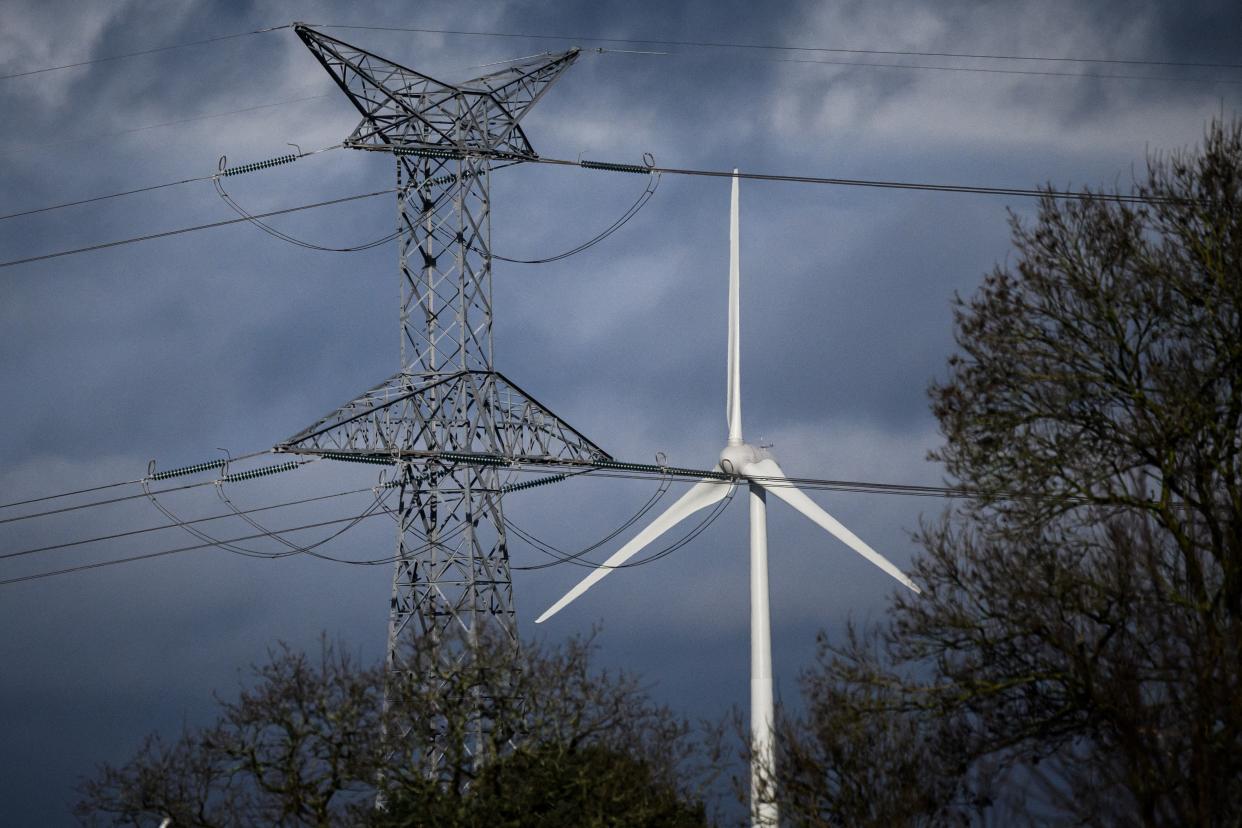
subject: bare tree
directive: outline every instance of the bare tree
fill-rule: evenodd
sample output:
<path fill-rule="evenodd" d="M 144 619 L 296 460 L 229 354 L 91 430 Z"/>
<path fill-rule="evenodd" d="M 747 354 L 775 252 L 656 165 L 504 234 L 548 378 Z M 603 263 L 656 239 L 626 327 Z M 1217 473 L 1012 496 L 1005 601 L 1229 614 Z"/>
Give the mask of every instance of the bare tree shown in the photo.
<path fill-rule="evenodd" d="M 826 647 L 805 681 L 810 713 L 785 725 L 785 809 L 802 825 L 830 814 L 840 822 L 866 824 L 887 807 L 908 822 L 982 818 L 1002 812 L 1040 824 L 1242 825 L 1242 292 L 1242 125 L 1213 122 L 1200 150 L 1153 157 L 1136 191 L 1144 203 L 1123 202 L 1099 192 L 1077 201 L 1046 197 L 1032 226 L 1013 219 L 1014 265 L 997 268 L 970 301 L 958 300 L 955 315 L 958 353 L 930 394 L 946 443 L 934 455 L 960 484 L 983 497 L 921 527 L 920 597 L 895 596 L 889 621 Z"/>
<path fill-rule="evenodd" d="M 158 825 L 167 817 L 177 826 L 335 825 L 353 810 L 374 802 L 374 782 L 384 754 L 380 739 L 383 675 L 378 669 L 360 669 L 348 656 L 324 642 L 318 662 L 283 645 L 270 652 L 269 663 L 253 668 L 253 684 L 231 701 L 222 701 L 218 720 L 206 728 L 186 730 L 171 744 L 150 735 L 135 756 L 122 767 L 103 766 L 96 777 L 84 783 L 76 812 L 86 824 Z"/>
<path fill-rule="evenodd" d="M 361 668 L 326 643 L 318 663 L 284 646 L 272 652 L 269 663 L 253 670 L 253 682 L 233 701 L 222 702 L 218 721 L 202 729 L 188 729 L 173 743 L 150 736 L 135 756 L 121 767 L 103 766 L 96 777 L 83 784 L 76 812 L 86 824 L 158 825 L 167 817 L 177 826 L 322 826 L 352 824 L 391 826 L 510 824 L 703 826 L 707 822 L 702 797 L 710 768 L 696 763 L 697 743 L 688 725 L 652 701 L 634 676 L 593 670 L 590 638 L 553 648 L 487 639 L 469 642 L 476 652 L 466 667 L 447 672 L 434 648 L 462 643 L 425 638 L 410 642 L 402 669 L 394 674 L 380 667 Z M 382 789 L 387 807 L 375 812 L 376 796 Z"/>

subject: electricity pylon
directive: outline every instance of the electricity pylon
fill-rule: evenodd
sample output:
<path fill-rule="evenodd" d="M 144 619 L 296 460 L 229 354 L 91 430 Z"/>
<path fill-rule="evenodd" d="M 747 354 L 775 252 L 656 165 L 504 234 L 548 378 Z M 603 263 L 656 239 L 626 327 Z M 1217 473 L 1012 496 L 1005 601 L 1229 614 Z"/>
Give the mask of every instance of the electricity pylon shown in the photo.
<path fill-rule="evenodd" d="M 578 49 L 516 62 L 497 72 L 457 84 L 445 83 L 297 23 L 293 28 L 364 117 L 343 145 L 396 156 L 400 293 L 400 371 L 276 447 L 287 452 L 399 464 L 399 523 L 388 628 L 388 665 L 394 670 L 406 635 L 440 637 L 456 624 L 458 641 L 474 642 L 487 628 L 516 641 L 516 622 L 501 500 L 500 466 L 505 462 L 589 461 L 610 456 L 495 370 L 493 362 L 489 176 L 493 163 L 509 164 L 538 158 L 519 122 L 578 56 Z M 471 657 L 470 647 L 444 648 L 441 659 L 458 663 Z"/>

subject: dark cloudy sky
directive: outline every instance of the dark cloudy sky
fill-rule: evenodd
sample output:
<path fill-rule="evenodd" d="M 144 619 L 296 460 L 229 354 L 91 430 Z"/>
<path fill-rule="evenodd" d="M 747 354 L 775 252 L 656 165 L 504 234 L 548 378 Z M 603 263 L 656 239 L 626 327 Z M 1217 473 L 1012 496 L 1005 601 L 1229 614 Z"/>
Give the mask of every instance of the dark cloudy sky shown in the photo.
<path fill-rule="evenodd" d="M 575 45 L 676 54 L 585 53 L 524 122 L 541 155 L 637 162 L 645 151 L 665 166 L 1023 187 L 1126 186 L 1150 152 L 1194 144 L 1212 115 L 1238 113 L 1242 70 L 1216 67 L 986 60 L 598 43 L 606 37 L 863 49 L 1238 64 L 1242 12 L 1236 2 L 1079 2 L 503 3 L 232 3 L 6 0 L 0 8 L 0 75 L 294 22 L 566 35 L 560 40 L 324 29 L 448 81 L 477 75 L 481 64 Z M 352 255 L 306 251 L 240 225 L 0 270 L 0 503 L 143 476 L 151 457 L 162 469 L 267 448 L 397 370 L 396 255 L 392 244 Z M 1009 255 L 1007 211 L 1029 216 L 1031 204 L 1004 198 L 745 182 L 742 189 L 743 392 L 747 437 L 765 440 L 792 476 L 936 484 L 942 473 L 924 457 L 939 441 L 925 393 L 952 350 L 950 301 Z M 383 653 L 390 570 L 297 557 L 263 561 L 210 549 L 0 588 L 0 823 L 67 824 L 74 782 L 99 762 L 124 760 L 148 732 L 208 721 L 214 692 L 231 695 L 241 672 L 279 639 L 310 648 L 322 632 L 368 660 Z M 553 266 L 496 265 L 496 366 L 615 456 L 648 462 L 660 450 L 676 465 L 710 466 L 723 443 L 727 180 L 666 176 L 650 206 L 608 241 Z M 234 164 L 337 144 L 356 124 L 355 112 L 289 29 L 0 81 L 0 215 L 211 173 L 223 154 Z M 532 619 L 582 576 L 575 567 L 514 574 L 522 632 L 562 639 L 602 622 L 600 662 L 643 672 L 658 696 L 689 716 L 715 715 L 748 699 L 745 510 L 738 502 L 698 540 L 657 564 L 617 573 L 537 632 Z M 795 702 L 797 673 L 812 660 L 815 632 L 882 614 L 895 584 L 778 502 L 769 509 L 777 693 Z M 642 191 L 639 177 L 526 165 L 492 177 L 494 251 L 531 259 L 573 247 L 612 222 Z M 231 217 L 206 181 L 115 200 L 0 221 L 0 260 L 4 261 Z M 635 512 L 656 484 L 588 478 L 507 498 L 506 513 L 524 529 L 571 550 L 593 542 Z M 248 209 L 273 209 L 392 186 L 392 164 L 379 155 L 334 151 L 227 182 Z M 916 552 L 908 533 L 944 504 L 911 498 L 817 493 L 818 501 L 903 567 Z M 0 524 L 2 553 L 159 525 L 164 517 L 140 501 Z M 387 198 L 283 217 L 280 229 L 329 246 L 360 244 L 388 233 L 395 215 Z M 228 489 L 241 508 L 372 485 L 375 469 L 326 464 Z M 166 532 L 0 560 L 0 580 L 194 543 L 188 535 Z M 382 517 L 353 529 L 324 550 L 356 561 L 392 554 L 392 528 Z M 365 496 L 264 517 L 275 528 L 361 512 Z M 217 514 L 225 507 L 208 486 L 167 501 L 183 515 Z M 545 560 L 515 541 L 516 566 Z"/>

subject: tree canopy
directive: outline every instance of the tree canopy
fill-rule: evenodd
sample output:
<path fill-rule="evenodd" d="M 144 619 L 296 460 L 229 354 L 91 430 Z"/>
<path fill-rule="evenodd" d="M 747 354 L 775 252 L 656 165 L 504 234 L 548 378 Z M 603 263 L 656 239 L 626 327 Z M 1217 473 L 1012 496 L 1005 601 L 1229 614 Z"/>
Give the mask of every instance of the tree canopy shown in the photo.
<path fill-rule="evenodd" d="M 187 729 L 171 743 L 152 735 L 125 765 L 101 767 L 96 777 L 83 783 L 76 813 L 89 825 L 159 825 L 167 817 L 177 826 L 327 825 L 426 826 L 531 825 L 704 826 L 707 822 L 702 797 L 706 766 L 696 765 L 697 744 L 688 725 L 651 700 L 633 676 L 594 670 L 590 640 L 574 640 L 555 648 L 493 640 L 470 642 L 474 656 L 455 666 L 439 658 L 438 647 L 458 645 L 425 637 L 411 642 L 398 671 L 360 666 L 326 643 L 318 660 L 284 646 L 275 650 L 234 700 L 222 701 L 219 719 L 206 727 Z M 386 807 L 374 810 L 381 791 Z"/>
<path fill-rule="evenodd" d="M 924 595 L 895 597 L 889 619 L 823 644 L 818 665 L 803 677 L 809 712 L 783 722 L 780 778 L 784 810 L 799 824 L 933 824 L 999 814 L 1007 822 L 1144 825 L 1238 825 L 1242 797 L 1242 125 L 1213 122 L 1199 149 L 1153 156 L 1131 202 L 1089 192 L 1080 201 L 1044 197 L 1033 222 L 1012 218 L 1013 259 L 993 271 L 973 297 L 955 302 L 956 354 L 929 393 L 945 442 L 934 454 L 957 484 L 979 496 L 922 526 L 916 576 Z"/>

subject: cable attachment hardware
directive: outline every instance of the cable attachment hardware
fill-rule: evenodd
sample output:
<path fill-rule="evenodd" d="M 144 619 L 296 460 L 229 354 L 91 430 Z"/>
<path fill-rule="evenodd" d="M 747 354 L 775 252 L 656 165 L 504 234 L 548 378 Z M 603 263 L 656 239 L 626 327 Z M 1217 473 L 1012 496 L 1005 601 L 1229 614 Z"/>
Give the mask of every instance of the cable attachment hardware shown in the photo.
<path fill-rule="evenodd" d="M 511 465 L 510 460 L 502 456 L 476 453 L 444 452 L 440 452 L 439 457 L 445 460 L 467 464 L 501 466 Z"/>
<path fill-rule="evenodd" d="M 646 165 L 624 164 L 598 161 L 582 160 L 578 162 L 581 167 L 587 169 L 595 169 L 608 171 L 623 172 L 639 174 L 651 174 L 654 170 L 654 164 Z M 651 154 L 647 153 L 644 156 L 644 164 Z"/>
<path fill-rule="evenodd" d="M 324 458 L 339 461 L 384 465 L 392 465 L 398 461 L 390 456 L 371 454 L 356 454 L 329 452 L 325 452 L 319 456 Z"/>
<path fill-rule="evenodd" d="M 390 150 L 394 155 L 403 156 L 413 156 L 444 159 L 456 159 L 466 157 L 463 152 L 455 148 L 411 147 L 395 147 Z"/>
<path fill-rule="evenodd" d="M 290 163 L 297 160 L 301 156 L 294 154 L 288 154 L 262 161 L 231 167 L 221 167 L 217 175 L 225 177 L 247 173 L 280 165 Z M 220 164 L 224 164 L 228 160 L 222 155 Z"/>
<path fill-rule="evenodd" d="M 502 486 L 500 490 L 501 493 L 511 493 L 563 481 L 569 477 L 574 473 L 566 472 L 546 476 L 541 478 L 525 481 L 521 483 Z"/>
<path fill-rule="evenodd" d="M 227 461 L 223 460 L 215 460 L 160 472 L 154 472 L 156 460 L 149 460 L 147 479 L 154 481 L 158 481 L 181 476 L 185 476 L 205 471 L 224 468 Z"/>
<path fill-rule="evenodd" d="M 296 461 L 291 461 L 283 463 L 237 473 L 223 475 L 219 482 L 237 482 L 289 471 L 297 468 L 303 463 Z"/>

